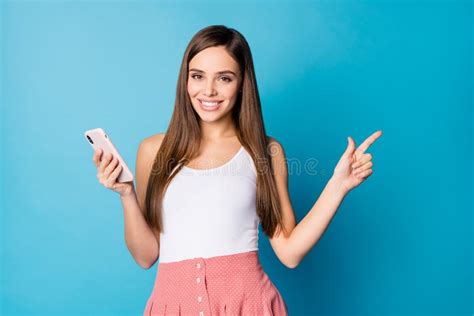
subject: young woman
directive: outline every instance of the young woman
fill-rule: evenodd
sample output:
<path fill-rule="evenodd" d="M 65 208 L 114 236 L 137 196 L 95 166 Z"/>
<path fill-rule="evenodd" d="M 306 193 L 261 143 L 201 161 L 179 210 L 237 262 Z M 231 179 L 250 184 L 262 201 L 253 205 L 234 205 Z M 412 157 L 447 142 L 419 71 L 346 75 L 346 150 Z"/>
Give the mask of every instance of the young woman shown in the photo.
<path fill-rule="evenodd" d="M 251 52 L 248 43 L 238 31 L 221 25 L 205 27 L 195 35 L 187 46 L 179 73 L 174 111 L 167 132 L 150 136 L 141 142 L 137 153 L 136 172 L 136 192 L 132 183 L 117 183 L 116 179 L 121 171 L 116 159 L 96 151 L 93 158 L 98 170 L 99 181 L 106 187 L 119 192 L 124 210 L 126 244 L 137 263 L 148 270 L 160 257 L 154 288 L 145 307 L 144 315 L 288 315 L 287 305 L 277 289 L 263 270 L 258 257 L 258 227 L 260 223 L 279 259 L 287 268 L 295 268 L 322 235 L 345 195 L 372 174 L 372 156 L 364 151 L 381 135 L 381 131 L 376 132 L 356 149 L 353 139 L 348 138 L 348 146 L 335 168 L 334 173 L 318 200 L 306 217 L 297 225 L 288 192 L 286 159 L 282 145 L 265 131 Z"/>

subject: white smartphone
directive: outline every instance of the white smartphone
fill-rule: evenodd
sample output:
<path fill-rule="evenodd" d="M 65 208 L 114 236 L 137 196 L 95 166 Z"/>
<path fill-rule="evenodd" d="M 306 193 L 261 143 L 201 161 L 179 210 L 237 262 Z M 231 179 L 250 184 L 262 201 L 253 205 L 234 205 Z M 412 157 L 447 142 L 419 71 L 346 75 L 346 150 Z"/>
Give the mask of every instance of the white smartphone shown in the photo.
<path fill-rule="evenodd" d="M 87 130 L 84 134 L 86 138 L 94 150 L 98 149 L 102 149 L 102 158 L 107 153 L 111 153 L 114 157 L 118 159 L 121 166 L 122 166 L 122 170 L 118 176 L 116 181 L 121 183 L 133 181 L 134 178 L 132 173 L 121 156 L 116 148 L 112 142 L 110 138 L 102 128 L 94 128 L 96 129 Z"/>

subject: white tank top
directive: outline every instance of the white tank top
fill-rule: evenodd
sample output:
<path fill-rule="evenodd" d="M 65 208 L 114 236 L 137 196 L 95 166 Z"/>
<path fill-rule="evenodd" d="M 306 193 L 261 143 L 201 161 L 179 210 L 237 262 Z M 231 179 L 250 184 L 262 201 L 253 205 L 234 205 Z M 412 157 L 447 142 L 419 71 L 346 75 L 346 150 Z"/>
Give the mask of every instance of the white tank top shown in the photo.
<path fill-rule="evenodd" d="M 163 230 L 160 234 L 160 262 L 172 262 L 201 257 L 205 258 L 258 250 L 258 228 L 260 221 L 256 212 L 256 170 L 253 160 L 243 145 L 234 157 L 223 165 L 210 169 L 196 169 L 184 166 L 172 180 L 166 190 L 163 200 L 162 216 L 163 220 Z"/>

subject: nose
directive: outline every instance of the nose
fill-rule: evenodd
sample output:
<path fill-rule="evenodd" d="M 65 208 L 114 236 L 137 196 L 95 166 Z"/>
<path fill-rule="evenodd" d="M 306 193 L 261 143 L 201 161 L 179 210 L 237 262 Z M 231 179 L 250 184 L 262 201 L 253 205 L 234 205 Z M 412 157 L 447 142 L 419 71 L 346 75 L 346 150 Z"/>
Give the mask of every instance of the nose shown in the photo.
<path fill-rule="evenodd" d="M 205 95 L 208 96 L 212 96 L 216 92 L 214 88 L 214 80 L 209 80 L 206 85 L 205 90 Z"/>

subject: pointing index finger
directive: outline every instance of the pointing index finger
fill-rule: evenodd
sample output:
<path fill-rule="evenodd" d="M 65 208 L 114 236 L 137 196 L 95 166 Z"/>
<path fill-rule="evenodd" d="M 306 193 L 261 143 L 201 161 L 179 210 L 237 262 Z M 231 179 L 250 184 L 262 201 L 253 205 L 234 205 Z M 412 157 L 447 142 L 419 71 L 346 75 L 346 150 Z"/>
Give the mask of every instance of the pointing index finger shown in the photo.
<path fill-rule="evenodd" d="M 377 139 L 382 135 L 382 131 L 380 130 L 379 130 L 368 137 L 357 149 L 358 152 L 359 150 L 362 154 L 363 153 L 368 149 L 368 147 L 374 143 L 376 139 Z"/>

